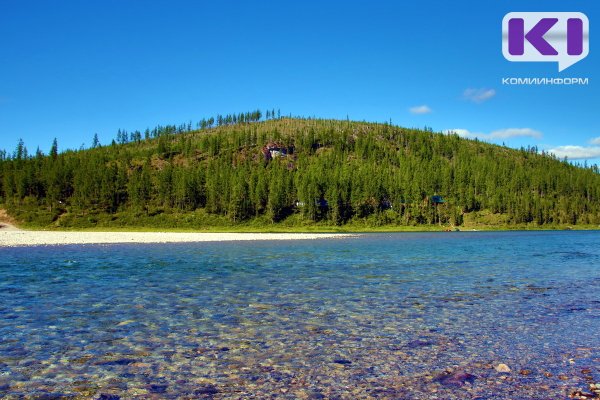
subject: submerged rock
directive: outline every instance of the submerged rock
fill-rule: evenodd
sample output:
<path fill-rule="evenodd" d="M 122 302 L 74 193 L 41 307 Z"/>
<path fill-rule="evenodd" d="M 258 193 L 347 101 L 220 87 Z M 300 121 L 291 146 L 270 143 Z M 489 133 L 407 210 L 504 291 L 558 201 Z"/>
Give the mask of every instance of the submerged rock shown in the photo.
<path fill-rule="evenodd" d="M 219 392 L 218 388 L 211 384 L 209 384 L 194 390 L 194 395 L 213 395 L 219 393 Z"/>
<path fill-rule="evenodd" d="M 61 400 L 73 398 L 76 396 L 72 394 L 62 393 L 33 393 L 33 398 L 41 400 Z"/>
<path fill-rule="evenodd" d="M 476 376 L 465 372 L 461 370 L 450 372 L 445 372 L 435 377 L 433 380 L 434 381 L 446 386 L 456 386 L 461 387 L 468 383 L 473 383 L 477 378 Z"/>
<path fill-rule="evenodd" d="M 96 363 L 96 365 L 111 366 L 115 366 L 129 365 L 137 362 L 138 360 L 126 358 L 122 358 L 124 359 L 119 359 L 113 360 L 103 361 Z"/>
<path fill-rule="evenodd" d="M 435 345 L 436 343 L 432 341 L 428 340 L 423 340 L 417 339 L 419 340 L 414 340 L 407 343 L 406 346 L 407 347 L 412 349 L 422 347 L 426 347 Z"/>
<path fill-rule="evenodd" d="M 98 400 L 120 400 L 120 396 L 119 396 L 115 394 L 108 394 L 102 393 L 95 399 Z"/>
<path fill-rule="evenodd" d="M 506 364 L 500 363 L 495 368 L 496 371 L 500 373 L 510 373 L 511 371 L 511 370 Z"/>
<path fill-rule="evenodd" d="M 168 385 L 167 385 L 152 384 L 148 386 L 148 391 L 151 393 L 164 393 L 167 391 Z"/>
<path fill-rule="evenodd" d="M 531 370 L 527 369 L 521 369 L 519 373 L 521 374 L 519 375 L 527 376 L 531 374 L 532 372 Z"/>
<path fill-rule="evenodd" d="M 349 360 L 345 359 L 336 359 L 332 362 L 343 365 L 348 365 L 353 363 Z"/>

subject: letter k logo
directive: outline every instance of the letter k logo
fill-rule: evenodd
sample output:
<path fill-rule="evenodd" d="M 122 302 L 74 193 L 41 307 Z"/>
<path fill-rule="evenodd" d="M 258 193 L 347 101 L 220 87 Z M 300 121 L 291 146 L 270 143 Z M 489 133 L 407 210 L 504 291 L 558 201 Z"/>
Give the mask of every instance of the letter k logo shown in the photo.
<path fill-rule="evenodd" d="M 525 33 L 524 24 L 524 19 L 520 18 L 514 18 L 509 21 L 509 53 L 516 56 L 524 54 L 524 45 L 526 40 L 534 46 L 541 55 L 552 56 L 558 55 L 558 52 L 544 39 L 544 35 L 558 22 L 558 18 L 543 18 L 527 33 Z"/>

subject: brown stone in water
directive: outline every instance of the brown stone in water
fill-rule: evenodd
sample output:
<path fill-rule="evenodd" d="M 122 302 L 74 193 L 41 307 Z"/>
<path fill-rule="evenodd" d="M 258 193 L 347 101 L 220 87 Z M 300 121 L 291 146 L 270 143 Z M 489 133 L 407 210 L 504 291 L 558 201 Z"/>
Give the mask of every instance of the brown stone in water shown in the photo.
<path fill-rule="evenodd" d="M 527 376 L 531 374 L 532 372 L 531 370 L 525 369 L 521 369 L 519 373 L 522 375 Z"/>
<path fill-rule="evenodd" d="M 461 370 L 459 370 L 452 372 L 445 372 L 435 377 L 433 380 L 434 381 L 446 386 L 456 386 L 461 387 L 467 383 L 473 383 L 477 377 L 471 374 L 465 372 Z"/>
<path fill-rule="evenodd" d="M 594 398 L 595 396 L 594 394 L 582 392 L 581 390 L 578 390 L 573 392 L 568 396 L 571 398 L 577 399 L 581 399 Z"/>

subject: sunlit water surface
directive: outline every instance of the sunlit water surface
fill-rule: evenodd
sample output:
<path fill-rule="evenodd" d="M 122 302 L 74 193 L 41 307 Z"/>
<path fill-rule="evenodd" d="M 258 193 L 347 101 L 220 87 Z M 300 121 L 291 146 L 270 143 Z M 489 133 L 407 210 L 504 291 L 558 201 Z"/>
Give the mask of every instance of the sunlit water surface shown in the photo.
<path fill-rule="evenodd" d="M 13 398 L 256 398 L 355 399 L 366 398 L 415 399 L 561 399 L 579 390 L 592 395 L 589 383 L 600 382 L 600 232 L 459 232 L 378 234 L 342 239 L 146 245 L 97 245 L 0 249 L 0 397 Z M 498 364 L 506 364 L 511 372 L 497 372 Z"/>

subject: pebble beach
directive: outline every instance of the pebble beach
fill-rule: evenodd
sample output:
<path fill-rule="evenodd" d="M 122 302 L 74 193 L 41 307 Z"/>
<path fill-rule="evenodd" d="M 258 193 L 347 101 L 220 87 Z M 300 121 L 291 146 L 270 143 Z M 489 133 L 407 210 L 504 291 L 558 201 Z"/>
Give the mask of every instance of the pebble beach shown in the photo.
<path fill-rule="evenodd" d="M 133 243 L 137 244 L 148 243 L 181 243 L 204 242 L 233 241 L 280 240 L 303 240 L 346 237 L 353 236 L 348 234 L 298 233 L 190 233 L 168 232 L 101 232 L 27 231 L 10 228 L 0 229 L 0 247 L 36 246 L 45 245 L 69 245 Z"/>

